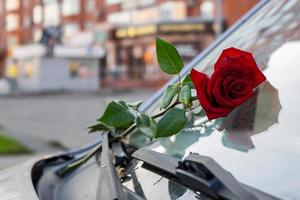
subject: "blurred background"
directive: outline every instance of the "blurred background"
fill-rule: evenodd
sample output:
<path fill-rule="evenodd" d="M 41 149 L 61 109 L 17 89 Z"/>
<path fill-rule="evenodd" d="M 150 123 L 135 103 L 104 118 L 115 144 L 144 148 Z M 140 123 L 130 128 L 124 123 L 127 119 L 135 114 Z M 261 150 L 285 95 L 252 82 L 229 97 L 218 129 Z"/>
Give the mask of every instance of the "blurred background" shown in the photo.
<path fill-rule="evenodd" d="M 86 127 L 94 123 L 95 119 L 101 114 L 106 103 L 112 99 L 124 99 L 130 101 L 145 100 L 158 88 L 164 84 L 170 77 L 161 72 L 156 61 L 155 48 L 155 38 L 159 36 L 175 45 L 186 64 L 260 0 L 96 0 L 0 0 L 0 169 L 27 159 L 34 154 L 38 154 L 79 147 L 95 139 L 97 135 L 88 135 Z"/>

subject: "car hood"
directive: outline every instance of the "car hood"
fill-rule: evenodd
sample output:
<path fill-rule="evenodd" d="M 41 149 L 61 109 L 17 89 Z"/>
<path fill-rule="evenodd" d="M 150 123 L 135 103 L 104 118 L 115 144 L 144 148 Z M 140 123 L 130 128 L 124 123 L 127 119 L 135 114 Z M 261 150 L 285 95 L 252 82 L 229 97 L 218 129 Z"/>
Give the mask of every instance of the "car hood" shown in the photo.
<path fill-rule="evenodd" d="M 42 159 L 40 158 L 42 157 L 35 157 L 25 162 L 4 170 L 0 171 L 0 194 L 1 200 L 37 200 L 39 199 L 35 191 L 31 176 L 32 167 L 33 167 L 35 163 Z"/>

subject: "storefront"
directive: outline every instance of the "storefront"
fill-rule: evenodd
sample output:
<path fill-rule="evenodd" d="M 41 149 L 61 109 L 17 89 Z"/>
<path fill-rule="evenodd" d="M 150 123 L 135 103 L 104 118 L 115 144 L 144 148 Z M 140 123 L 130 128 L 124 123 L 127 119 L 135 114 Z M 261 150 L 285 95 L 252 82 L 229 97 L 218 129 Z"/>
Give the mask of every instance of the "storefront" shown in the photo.
<path fill-rule="evenodd" d="M 65 46 L 55 46 L 53 57 L 46 56 L 46 48 L 41 45 L 29 45 L 16 48 L 12 53 L 12 57 L 7 61 L 6 70 L 6 76 L 10 83 L 12 92 L 31 92 L 64 91 L 99 91 L 99 77 L 101 65 L 100 65 L 99 61 L 104 55 L 104 49 L 100 48 L 83 48 L 77 47 L 77 48 Z"/>
<path fill-rule="evenodd" d="M 113 42 L 116 48 L 113 48 L 114 52 L 107 50 L 109 54 L 115 54 L 114 58 L 115 58 L 114 66 L 110 66 L 107 68 L 106 75 L 102 82 L 103 85 L 109 87 L 159 87 L 169 79 L 169 77 L 160 71 L 156 60 L 155 39 L 158 36 L 168 41 L 176 46 L 185 63 L 189 62 L 193 58 L 214 39 L 214 29 L 212 21 L 187 20 L 189 21 L 163 22 L 156 24 L 151 24 L 118 28 L 113 31 Z"/>

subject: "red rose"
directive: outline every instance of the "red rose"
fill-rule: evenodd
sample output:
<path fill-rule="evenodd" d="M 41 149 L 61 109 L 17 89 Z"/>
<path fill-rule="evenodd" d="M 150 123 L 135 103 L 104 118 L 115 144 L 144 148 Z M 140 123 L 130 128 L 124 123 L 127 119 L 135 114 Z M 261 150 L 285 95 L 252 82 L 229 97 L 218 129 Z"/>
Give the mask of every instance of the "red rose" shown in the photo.
<path fill-rule="evenodd" d="M 231 112 L 236 107 L 242 104 L 254 94 L 253 89 L 266 79 L 265 77 L 259 69 L 251 53 L 231 47 L 224 50 L 217 61 L 214 66 L 214 71 L 210 77 L 202 73 L 192 69 L 190 76 L 194 84 L 197 91 L 197 95 L 200 103 L 203 108 L 204 109 L 209 120 L 225 116 Z"/>

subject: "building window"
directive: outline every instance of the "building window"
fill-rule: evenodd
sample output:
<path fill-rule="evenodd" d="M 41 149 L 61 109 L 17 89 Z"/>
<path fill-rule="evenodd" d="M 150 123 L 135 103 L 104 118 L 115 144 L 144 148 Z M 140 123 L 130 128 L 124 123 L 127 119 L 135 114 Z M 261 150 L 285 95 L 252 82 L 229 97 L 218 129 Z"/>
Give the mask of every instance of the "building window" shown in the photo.
<path fill-rule="evenodd" d="M 93 13 L 96 7 L 96 1 L 94 0 L 86 0 L 86 13 Z"/>
<path fill-rule="evenodd" d="M 122 2 L 122 0 L 105 0 L 105 3 L 108 5 L 117 4 Z"/>
<path fill-rule="evenodd" d="M 149 6 L 154 4 L 155 2 L 155 0 L 140 0 L 139 2 L 138 0 L 139 6 L 143 7 L 144 6 Z"/>
<path fill-rule="evenodd" d="M 210 0 L 207 0 L 203 2 L 200 7 L 200 14 L 203 19 L 205 19 L 209 20 L 214 19 L 214 13 L 215 7 L 214 3 Z"/>
<path fill-rule="evenodd" d="M 6 9 L 7 11 L 11 11 L 19 9 L 20 5 L 20 0 L 6 0 Z"/>
<path fill-rule="evenodd" d="M 18 15 L 14 14 L 9 14 L 8 16 L 7 14 L 6 21 L 6 27 L 7 31 L 14 31 L 18 29 L 19 27 L 19 19 Z"/>
<path fill-rule="evenodd" d="M 160 14 L 161 20 L 180 20 L 186 18 L 186 4 L 183 2 L 175 2 L 169 1 L 162 4 L 161 3 L 160 10 Z"/>
<path fill-rule="evenodd" d="M 132 9 L 147 7 L 155 4 L 155 0 L 140 0 L 136 1 L 128 0 L 122 0 L 124 1 L 120 1 L 122 9 L 125 10 L 134 10 Z"/>
<path fill-rule="evenodd" d="M 119 12 L 116 12 L 112 13 L 107 16 L 107 21 L 112 24 L 125 25 L 126 25 L 130 24 L 131 20 L 131 13 L 127 11 L 123 11 Z"/>
<path fill-rule="evenodd" d="M 185 3 L 180 1 L 176 2 L 169 1 L 160 5 L 160 16 L 161 20 L 181 20 L 186 18 L 186 5 Z"/>
<path fill-rule="evenodd" d="M 63 16 L 67 16 L 76 15 L 79 13 L 80 9 L 80 4 L 79 0 L 63 0 L 62 7 L 62 12 Z"/>
<path fill-rule="evenodd" d="M 36 5 L 33 10 L 33 22 L 36 24 L 38 24 L 42 22 L 42 9 L 41 5 Z"/>
<path fill-rule="evenodd" d="M 56 1 L 52 1 L 50 2 L 45 4 L 44 7 L 44 24 L 45 26 L 58 25 L 60 22 L 60 18 L 59 5 Z"/>
<path fill-rule="evenodd" d="M 159 21 L 159 9 L 156 7 L 149 7 L 151 8 L 146 8 L 133 11 L 131 15 L 131 23 L 134 24 L 145 24 L 153 22 Z"/>

